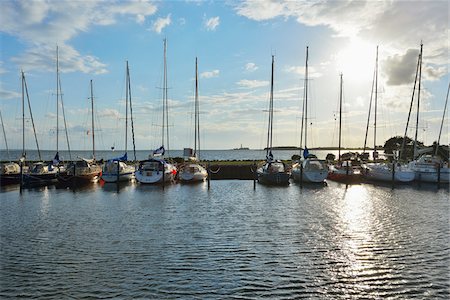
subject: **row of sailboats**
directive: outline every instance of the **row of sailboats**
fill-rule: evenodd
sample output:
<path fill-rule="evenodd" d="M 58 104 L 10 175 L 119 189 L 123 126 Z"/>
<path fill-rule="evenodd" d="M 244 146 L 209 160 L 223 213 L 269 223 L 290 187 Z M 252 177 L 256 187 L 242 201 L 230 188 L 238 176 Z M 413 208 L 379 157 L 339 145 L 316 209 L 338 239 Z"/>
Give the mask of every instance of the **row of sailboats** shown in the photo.
<path fill-rule="evenodd" d="M 339 103 L 339 131 L 338 160 L 333 164 L 327 165 L 326 160 L 321 160 L 309 152 L 307 145 L 308 108 L 308 69 L 309 47 L 306 48 L 305 80 L 300 145 L 303 150 L 303 154 L 298 161 L 294 161 L 290 169 L 281 161 L 273 159 L 272 148 L 273 118 L 273 77 L 274 59 L 272 55 L 272 66 L 271 87 L 269 103 L 269 118 L 266 159 L 257 172 L 259 182 L 264 184 L 279 185 L 287 185 L 289 181 L 289 173 L 293 180 L 299 182 L 322 183 L 327 179 L 345 183 L 354 183 L 362 181 L 379 181 L 405 183 L 415 180 L 427 182 L 441 182 L 448 183 L 450 179 L 450 171 L 447 164 L 438 155 L 439 143 L 447 105 L 450 88 L 449 84 L 438 140 L 434 153 L 419 156 L 417 148 L 417 136 L 419 117 L 421 77 L 423 50 L 423 45 L 421 44 L 418 60 L 411 105 L 400 155 L 404 155 L 406 137 L 416 85 L 418 85 L 416 124 L 416 130 L 414 144 L 414 160 L 407 164 L 401 162 L 398 157 L 393 156 L 390 163 L 385 159 L 380 159 L 376 144 L 377 130 L 378 84 L 378 45 L 376 49 L 376 57 L 369 108 L 364 146 L 364 153 L 360 156 L 350 153 L 341 154 L 342 126 L 343 91 L 343 73 L 340 74 Z M 365 152 L 367 143 L 367 137 L 372 107 L 372 99 L 374 103 L 374 137 L 373 160 L 368 162 L 369 154 Z"/>

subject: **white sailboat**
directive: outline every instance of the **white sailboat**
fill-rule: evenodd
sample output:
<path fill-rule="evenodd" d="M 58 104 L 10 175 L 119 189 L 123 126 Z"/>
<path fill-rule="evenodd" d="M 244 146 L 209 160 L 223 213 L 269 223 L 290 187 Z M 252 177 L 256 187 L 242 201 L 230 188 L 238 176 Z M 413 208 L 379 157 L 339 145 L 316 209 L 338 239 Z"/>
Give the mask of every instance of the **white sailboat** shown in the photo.
<path fill-rule="evenodd" d="M 414 145 L 414 160 L 407 165 L 415 172 L 415 180 L 424 182 L 449 183 L 450 181 L 450 169 L 448 165 L 448 156 L 445 161 L 441 156 L 438 155 L 439 141 L 447 107 L 450 84 L 449 84 L 440 131 L 435 153 L 428 154 L 432 149 L 421 151 L 417 149 L 417 143 L 418 129 L 420 105 L 421 87 L 421 80 L 423 52 L 423 43 L 421 45 L 418 63 L 418 87 L 417 104 L 416 123 Z M 411 104 L 412 107 L 414 97 L 414 93 Z M 404 152 L 404 144 L 401 151 Z M 409 122 L 409 115 L 408 120 L 407 125 Z"/>
<path fill-rule="evenodd" d="M 102 172 L 101 178 L 106 182 L 117 182 L 133 180 L 134 176 L 135 166 L 127 165 L 126 162 L 128 159 L 127 151 L 128 141 L 128 102 L 130 106 L 131 121 L 132 125 L 133 146 L 134 154 L 134 160 L 136 160 L 135 151 L 134 135 L 131 98 L 131 90 L 129 68 L 127 60 L 126 65 L 126 97 L 125 132 L 125 154 L 121 157 L 116 158 L 106 161 L 103 167 Z"/>
<path fill-rule="evenodd" d="M 341 155 L 342 124 L 342 112 L 343 76 L 341 72 L 340 77 L 339 116 L 339 135 L 338 156 L 338 160 L 336 164 L 330 165 L 329 170 L 328 176 L 327 178 L 331 180 L 348 184 L 360 182 L 361 178 L 361 170 L 358 159 L 354 157 L 353 153 L 345 153 Z"/>
<path fill-rule="evenodd" d="M 101 175 L 102 169 L 98 163 L 95 156 L 95 138 L 94 115 L 94 106 L 93 87 L 93 83 L 90 79 L 91 109 L 91 120 L 92 142 L 92 159 L 83 158 L 70 164 L 67 169 L 63 174 L 59 174 L 58 179 L 61 183 L 87 183 L 97 181 Z"/>
<path fill-rule="evenodd" d="M 172 164 L 166 161 L 163 157 L 165 153 L 164 138 L 167 134 L 167 149 L 169 145 L 168 108 L 168 97 L 167 93 L 168 89 L 167 82 L 167 63 L 166 58 L 167 42 L 164 38 L 164 72 L 163 79 L 162 116 L 163 114 L 162 123 L 162 146 L 153 151 L 152 155 L 150 155 L 148 160 L 140 161 L 137 169 L 135 173 L 135 177 L 138 182 L 146 184 L 150 184 L 170 182 L 174 182 L 177 172 L 177 168 Z"/>
<path fill-rule="evenodd" d="M 305 76 L 304 93 L 304 99 L 302 116 L 302 120 L 301 137 L 305 136 L 304 141 L 303 160 L 301 159 L 293 164 L 291 173 L 294 180 L 298 182 L 323 183 L 328 175 L 328 167 L 325 161 L 319 159 L 314 155 L 310 153 L 307 147 L 307 136 L 308 114 L 308 51 L 309 47 L 307 47 L 306 50 Z M 300 145 L 302 148 L 302 137 L 301 139 Z"/>
<path fill-rule="evenodd" d="M 273 120 L 273 94 L 274 72 L 274 57 L 272 54 L 271 84 L 270 96 L 269 103 L 269 114 L 268 131 L 267 140 L 266 155 L 266 159 L 263 163 L 257 170 L 257 174 L 258 182 L 263 184 L 270 185 L 289 185 L 290 173 L 287 169 L 287 166 L 280 160 L 275 160 L 272 153 Z"/>
<path fill-rule="evenodd" d="M 196 57 L 195 64 L 195 82 L 194 119 L 195 119 L 194 126 L 194 148 L 193 153 L 191 148 L 185 149 L 188 155 L 188 161 L 181 165 L 179 172 L 179 179 L 183 182 L 198 182 L 203 181 L 207 178 L 208 174 L 206 169 L 200 164 L 198 162 L 200 159 L 200 133 L 199 110 L 198 83 L 198 62 Z"/>
<path fill-rule="evenodd" d="M 373 163 L 367 163 L 362 165 L 362 171 L 363 177 L 367 180 L 394 182 L 410 182 L 414 180 L 416 173 L 407 166 L 401 165 L 400 163 L 396 163 L 396 157 L 391 164 L 383 161 L 376 162 L 379 156 L 376 146 L 377 113 L 378 97 L 378 45 L 376 51 L 376 59 L 374 75 L 374 92 L 374 134 Z M 368 121 L 370 120 L 371 104 L 370 102 Z M 367 141 L 368 122 L 367 124 L 365 141 Z M 365 150 L 366 143 L 365 143 L 364 148 Z"/>

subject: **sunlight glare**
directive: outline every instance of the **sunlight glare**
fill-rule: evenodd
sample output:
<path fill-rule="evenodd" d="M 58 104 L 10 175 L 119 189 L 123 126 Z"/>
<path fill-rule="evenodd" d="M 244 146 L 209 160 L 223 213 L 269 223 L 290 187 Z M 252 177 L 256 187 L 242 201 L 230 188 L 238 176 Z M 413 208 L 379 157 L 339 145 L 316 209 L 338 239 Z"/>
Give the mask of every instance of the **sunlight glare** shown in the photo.
<path fill-rule="evenodd" d="M 375 62 L 376 52 L 376 45 L 367 42 L 360 39 L 354 39 L 350 41 L 349 45 L 337 54 L 336 60 L 337 66 L 340 72 L 344 74 L 345 78 L 355 81 L 360 82 L 370 80 L 372 79 Z"/>

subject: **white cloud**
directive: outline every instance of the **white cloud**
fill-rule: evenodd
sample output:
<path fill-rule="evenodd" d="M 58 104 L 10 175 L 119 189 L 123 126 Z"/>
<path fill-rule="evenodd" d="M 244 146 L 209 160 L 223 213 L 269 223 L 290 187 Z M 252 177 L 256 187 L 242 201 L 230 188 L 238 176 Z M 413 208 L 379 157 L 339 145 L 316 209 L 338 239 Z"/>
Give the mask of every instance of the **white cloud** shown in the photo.
<path fill-rule="evenodd" d="M 19 99 L 21 97 L 21 93 L 19 93 L 15 91 L 4 90 L 0 88 L 0 99 Z"/>
<path fill-rule="evenodd" d="M 212 70 L 214 71 L 209 71 L 203 72 L 200 74 L 200 78 L 209 78 L 218 77 L 220 72 L 219 70 Z"/>
<path fill-rule="evenodd" d="M 303 66 L 289 66 L 285 68 L 285 72 L 297 74 L 302 76 L 306 76 L 305 75 L 306 68 Z M 309 65 L 308 70 L 308 74 L 309 78 L 318 78 L 322 76 L 324 74 L 322 74 L 316 70 L 317 69 Z"/>
<path fill-rule="evenodd" d="M 247 63 L 245 66 L 245 70 L 249 72 L 252 72 L 257 70 L 258 68 L 255 63 Z"/>
<path fill-rule="evenodd" d="M 3 69 L 3 63 L 4 62 L 0 61 L 0 75 L 3 74 L 7 73 L 7 71 L 4 67 Z"/>
<path fill-rule="evenodd" d="M 245 79 L 237 82 L 237 86 L 238 85 L 244 88 L 255 88 L 267 86 L 269 85 L 269 81 L 255 80 L 245 80 Z"/>
<path fill-rule="evenodd" d="M 160 34 L 165 27 L 171 24 L 171 14 L 170 14 L 165 18 L 159 18 L 153 23 L 152 30 L 157 33 Z"/>
<path fill-rule="evenodd" d="M 143 24 L 146 17 L 154 14 L 158 8 L 148 0 L 137 0 L 122 2 L 110 2 L 107 6 L 103 0 L 75 1 L 64 0 L 58 1 L 20 1 L 8 0 L 2 2 L 2 9 L 0 15 L 0 31 L 16 37 L 23 41 L 29 47 L 24 54 L 17 54 L 21 58 L 30 58 L 36 63 L 41 63 L 45 69 L 47 64 L 41 59 L 44 54 L 36 52 L 36 48 L 41 49 L 54 48 L 54 44 L 65 45 L 75 53 L 78 59 L 73 60 L 74 64 L 66 68 L 75 71 L 83 71 L 90 70 L 95 73 L 105 73 L 105 65 L 92 55 L 85 55 L 68 45 L 69 41 L 81 33 L 89 31 L 92 26 L 106 26 L 116 23 L 119 17 L 130 16 L 138 23 Z"/>
<path fill-rule="evenodd" d="M 205 26 L 208 31 L 214 31 L 220 23 L 220 19 L 219 16 L 215 16 L 217 17 L 214 17 L 207 19 L 204 23 Z"/>

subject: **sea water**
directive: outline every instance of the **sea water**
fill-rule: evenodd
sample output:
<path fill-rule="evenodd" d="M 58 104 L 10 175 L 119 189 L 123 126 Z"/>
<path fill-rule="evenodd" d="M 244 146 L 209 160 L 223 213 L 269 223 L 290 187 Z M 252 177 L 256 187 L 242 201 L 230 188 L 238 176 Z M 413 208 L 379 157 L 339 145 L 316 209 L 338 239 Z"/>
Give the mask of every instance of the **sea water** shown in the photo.
<path fill-rule="evenodd" d="M 447 299 L 450 289 L 449 190 L 432 185 L 391 187 L 366 184 L 347 186 L 331 182 L 326 186 L 308 186 L 268 187 L 257 184 L 254 190 L 252 181 L 213 180 L 208 191 L 207 184 L 158 186 L 146 185 L 131 182 L 119 185 L 96 183 L 73 189 L 52 186 L 19 191 L 18 186 L 2 187 L 0 194 L 0 298 L 29 298 L 62 299 L 66 298 L 227 299 L 295 299 L 299 298 L 322 299 Z"/>

